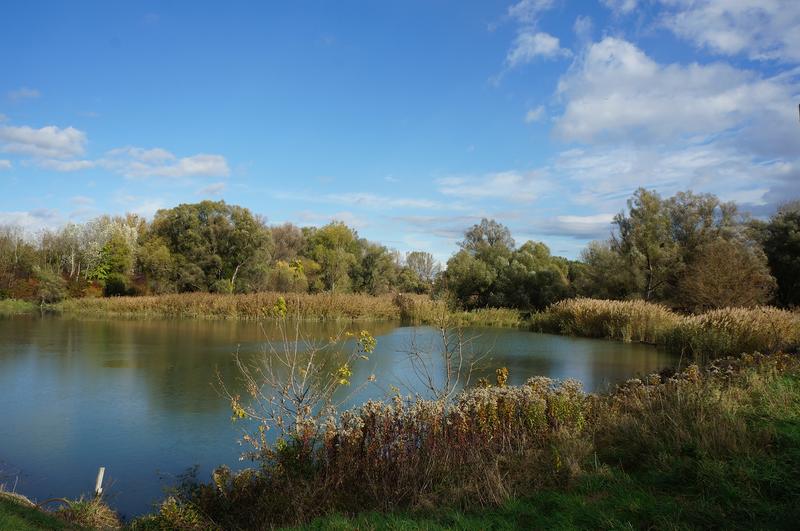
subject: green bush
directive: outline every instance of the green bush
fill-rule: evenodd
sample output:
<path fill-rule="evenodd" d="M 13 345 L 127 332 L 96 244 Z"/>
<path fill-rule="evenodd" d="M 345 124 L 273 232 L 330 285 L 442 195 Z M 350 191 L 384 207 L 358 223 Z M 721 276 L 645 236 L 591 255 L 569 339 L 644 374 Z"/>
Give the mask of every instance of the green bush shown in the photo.
<path fill-rule="evenodd" d="M 106 278 L 104 286 L 104 296 L 109 297 L 126 296 L 128 292 L 127 280 L 125 276 L 119 273 L 112 273 Z"/>

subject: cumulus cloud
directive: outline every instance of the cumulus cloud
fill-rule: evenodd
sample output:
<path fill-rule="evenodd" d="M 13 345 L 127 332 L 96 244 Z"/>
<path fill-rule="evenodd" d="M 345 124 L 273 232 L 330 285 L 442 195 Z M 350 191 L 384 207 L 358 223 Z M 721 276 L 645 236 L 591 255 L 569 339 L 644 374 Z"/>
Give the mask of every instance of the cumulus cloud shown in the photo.
<path fill-rule="evenodd" d="M 721 63 L 702 65 L 658 64 L 632 43 L 616 38 L 608 37 L 590 46 L 578 64 L 559 82 L 558 93 L 565 102 L 564 114 L 556 120 L 556 131 L 563 139 L 590 142 L 604 139 L 614 141 L 630 139 L 662 141 L 673 140 L 681 136 L 709 135 L 727 130 L 759 116 L 773 118 L 782 123 L 797 110 L 788 106 L 797 88 L 796 80 L 785 75 L 768 78 Z"/>
<path fill-rule="evenodd" d="M 147 149 L 135 147 L 125 147 L 116 149 L 108 152 L 106 157 L 101 161 L 102 165 L 130 178 L 162 177 L 173 178 L 200 177 L 226 177 L 231 173 L 226 160 L 223 156 L 214 154 L 200 154 L 179 158 L 167 150 L 160 148 Z"/>
<path fill-rule="evenodd" d="M 513 44 L 506 57 L 506 63 L 509 68 L 513 68 L 530 62 L 539 57 L 551 59 L 570 56 L 571 52 L 567 49 L 561 47 L 559 39 L 547 33 L 524 30 L 518 34 Z"/>
<path fill-rule="evenodd" d="M 8 92 L 8 98 L 13 101 L 17 101 L 27 99 L 33 99 L 38 98 L 42 95 L 39 90 L 26 87 L 21 87 L 17 89 Z"/>
<path fill-rule="evenodd" d="M 505 171 L 474 177 L 446 177 L 437 180 L 438 188 L 441 194 L 466 199 L 497 199 L 515 202 L 532 202 L 551 189 L 551 185 L 547 179 L 538 172 L 531 172 Z"/>
<path fill-rule="evenodd" d="M 8 170 L 12 169 L 12 165 L 11 161 L 7 160 L 0 160 L 0 171 L 4 170 Z"/>
<path fill-rule="evenodd" d="M 45 158 L 70 158 L 83 155 L 87 141 L 85 133 L 72 127 L 60 128 L 52 125 L 36 129 L 28 126 L 0 126 L 0 151 L 17 154 Z"/>
<path fill-rule="evenodd" d="M 63 220 L 57 211 L 49 209 L 35 209 L 28 211 L 0 211 L 0 226 L 6 225 L 19 227 L 25 232 L 29 234 L 33 234 L 43 229 L 54 228 L 62 224 Z"/>
<path fill-rule="evenodd" d="M 712 52 L 722 55 L 743 55 L 753 60 L 774 60 L 793 63 L 800 62 L 800 2 L 792 0 L 660 0 L 666 8 L 662 23 L 678 36 Z"/>

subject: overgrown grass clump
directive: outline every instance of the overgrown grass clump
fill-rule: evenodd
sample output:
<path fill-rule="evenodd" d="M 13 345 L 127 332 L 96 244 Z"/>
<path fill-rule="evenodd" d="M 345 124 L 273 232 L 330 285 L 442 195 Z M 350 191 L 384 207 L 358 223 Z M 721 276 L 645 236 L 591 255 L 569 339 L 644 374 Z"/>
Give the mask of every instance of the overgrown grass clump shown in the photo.
<path fill-rule="evenodd" d="M 669 352 L 702 361 L 722 356 L 737 355 L 748 352 L 774 353 L 781 351 L 795 351 L 800 345 L 800 314 L 771 307 L 737 308 L 726 308 L 688 316 L 678 314 L 661 305 L 642 301 L 623 301 L 584 299 L 563 300 L 532 316 L 530 325 L 536 331 L 578 336 L 641 342 L 664 346 Z"/>
<path fill-rule="evenodd" d="M 119 529 L 122 525 L 117 514 L 100 498 L 82 498 L 78 500 L 54 499 L 48 501 L 61 503 L 55 511 L 48 511 L 25 497 L 14 493 L 3 491 L 0 487 L 0 529 L 5 530 L 25 531 L 30 530 L 50 530 L 67 529 L 106 530 Z"/>
<path fill-rule="evenodd" d="M 171 518 L 194 519 L 193 529 L 213 528 L 260 529 L 324 518 L 318 529 L 329 523 L 345 528 L 354 522 L 363 527 L 395 522 L 426 528 L 453 525 L 484 527 L 496 516 L 516 519 L 524 528 L 546 525 L 592 528 L 640 527 L 645 528 L 790 528 L 800 515 L 800 369 L 798 358 L 786 354 L 755 355 L 721 359 L 702 369 L 695 364 L 680 372 L 631 380 L 610 395 L 585 395 L 576 382 L 558 383 L 539 377 L 518 388 L 495 384 L 465 391 L 449 402 L 396 398 L 393 403 L 369 402 L 319 426 L 303 424 L 260 459 L 258 468 L 235 473 L 225 468 L 217 469 L 210 483 L 189 482 L 160 514 L 148 517 L 148 525 L 173 526 Z M 350 522 L 345 515 L 375 511 Z"/>
<path fill-rule="evenodd" d="M 28 301 L 13 299 L 0 299 L 0 316 L 5 315 L 18 315 L 32 313 L 37 310 L 37 306 L 33 303 Z"/>
<path fill-rule="evenodd" d="M 663 305 L 637 300 L 623 301 L 576 298 L 563 300 L 549 306 L 545 311 L 532 316 L 532 325 L 535 330 L 544 332 L 595 338 L 605 338 L 626 341 L 633 341 L 653 344 L 660 343 L 665 333 L 676 326 L 682 318 Z"/>
<path fill-rule="evenodd" d="M 469 311 L 454 310 L 446 299 L 434 299 L 428 296 L 418 295 L 399 294 L 394 297 L 394 301 L 399 310 L 399 316 L 402 320 L 410 323 L 436 325 L 450 327 L 481 326 L 504 327 L 517 327 L 524 324 L 521 312 L 515 309 L 507 308 L 482 308 Z"/>
<path fill-rule="evenodd" d="M 724 308 L 693 316 L 685 317 L 664 336 L 664 343 L 669 351 L 679 354 L 688 354 L 699 359 L 708 359 L 720 354 L 734 354 L 757 351 L 767 353 L 796 350 L 800 344 L 800 314 L 771 307 L 757 307 L 755 308 Z"/>

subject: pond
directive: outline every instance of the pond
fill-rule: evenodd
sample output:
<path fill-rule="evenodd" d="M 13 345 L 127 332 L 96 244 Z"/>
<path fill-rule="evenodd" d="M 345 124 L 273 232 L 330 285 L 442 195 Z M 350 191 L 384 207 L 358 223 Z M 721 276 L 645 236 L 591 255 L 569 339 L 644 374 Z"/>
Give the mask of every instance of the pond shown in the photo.
<path fill-rule="evenodd" d="M 98 466 L 106 467 L 105 489 L 110 503 L 126 518 L 148 512 L 180 474 L 197 464 L 199 478 L 206 479 L 210 470 L 221 464 L 236 465 L 243 449 L 237 442 L 241 435 L 241 425 L 232 423 L 229 405 L 212 386 L 218 370 L 226 384 L 235 385 L 237 373 L 233 356 L 237 351 L 242 358 L 264 355 L 266 343 L 280 338 L 275 323 L 186 320 L 82 320 L 53 316 L 0 318 L 0 483 L 40 501 L 51 497 L 75 497 L 92 492 Z M 675 360 L 652 346 L 531 333 L 523 330 L 478 328 L 465 330 L 468 352 L 480 361 L 473 377 L 492 377 L 495 367 L 509 367 L 509 383 L 518 384 L 535 375 L 579 379 L 588 391 L 603 391 L 618 382 L 671 365 Z M 377 347 L 368 361 L 359 361 L 353 369 L 353 386 L 374 374 L 376 381 L 352 394 L 350 404 L 388 396 L 392 384 L 406 391 L 417 387 L 408 351 L 440 352 L 437 329 L 382 322 L 352 324 L 330 323 L 301 323 L 302 337 L 323 341 L 347 328 L 354 331 L 366 329 L 377 338 Z M 430 373 L 441 381 L 444 372 L 440 357 L 433 355 Z"/>

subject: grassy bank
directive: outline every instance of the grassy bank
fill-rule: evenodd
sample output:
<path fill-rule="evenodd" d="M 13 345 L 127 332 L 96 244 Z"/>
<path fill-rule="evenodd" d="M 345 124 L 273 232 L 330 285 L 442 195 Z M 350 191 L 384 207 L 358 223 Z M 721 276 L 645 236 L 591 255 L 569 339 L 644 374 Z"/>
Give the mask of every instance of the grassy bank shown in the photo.
<path fill-rule="evenodd" d="M 780 354 L 768 356 L 752 355 L 719 360 L 702 369 L 694 365 L 679 373 L 630 381 L 608 396 L 585 395 L 573 381 L 559 384 L 538 377 L 517 388 L 498 384 L 466 391 L 449 403 L 420 400 L 368 403 L 320 427 L 305 426 L 292 437 L 282 440 L 257 468 L 235 474 L 224 468 L 217 470 L 211 483 L 186 483 L 177 498 L 169 498 L 161 512 L 139 521 L 140 528 L 229 529 L 258 529 L 306 522 L 307 528 L 434 528 L 438 527 L 497 528 L 741 528 L 791 528 L 800 516 L 800 375 L 800 363 L 796 357 Z"/>
<path fill-rule="evenodd" d="M 661 305 L 642 301 L 622 301 L 583 299 L 567 299 L 554 304 L 531 317 L 531 327 L 537 331 L 578 336 L 640 342 L 664 346 L 669 352 L 699 360 L 706 360 L 714 357 L 736 355 L 746 352 L 770 353 L 796 350 L 800 344 L 800 314 L 771 307 L 739 308 L 727 308 L 690 316 L 680 315 Z"/>
<path fill-rule="evenodd" d="M 0 316 L 5 315 L 18 315 L 36 312 L 39 308 L 38 306 L 31 302 L 13 299 L 4 299 L 0 301 Z"/>
<path fill-rule="evenodd" d="M 27 531 L 69 529 L 66 523 L 50 514 L 37 509 L 32 503 L 25 498 L 0 491 L 0 529 L 4 530 Z"/>

